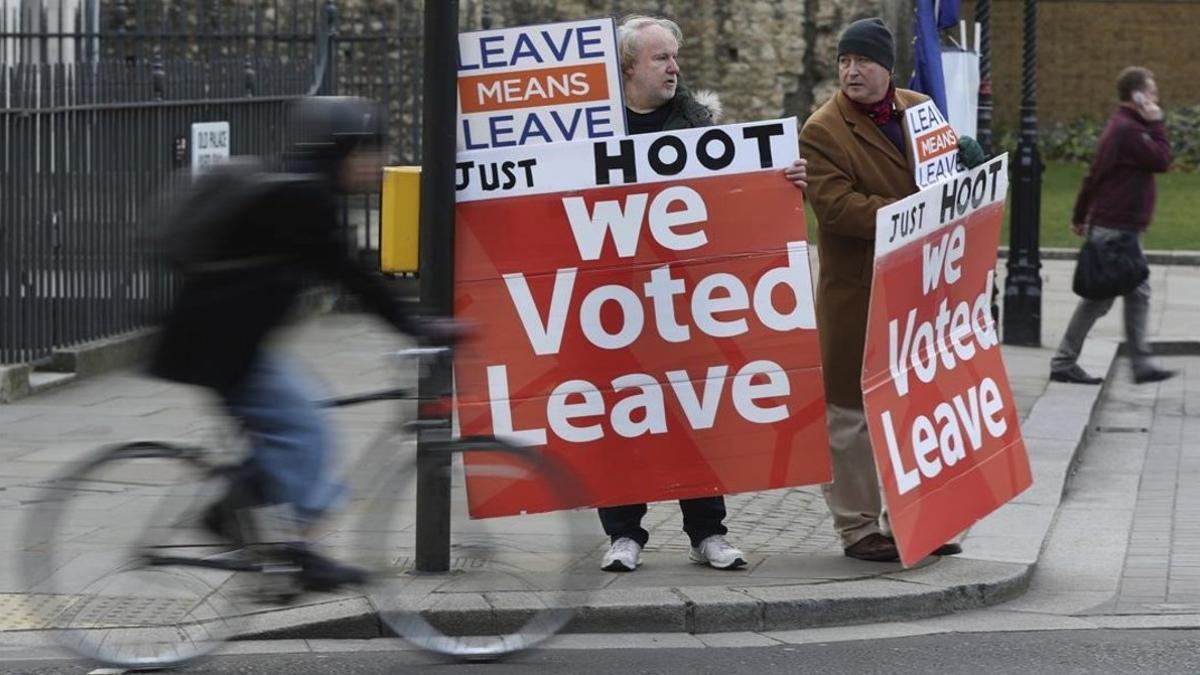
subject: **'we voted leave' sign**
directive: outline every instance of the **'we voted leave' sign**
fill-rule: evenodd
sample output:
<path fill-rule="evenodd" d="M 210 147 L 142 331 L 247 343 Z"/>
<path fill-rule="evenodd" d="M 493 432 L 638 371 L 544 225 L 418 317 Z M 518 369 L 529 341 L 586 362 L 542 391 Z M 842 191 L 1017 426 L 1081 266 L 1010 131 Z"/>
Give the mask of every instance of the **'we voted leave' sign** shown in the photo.
<path fill-rule="evenodd" d="M 909 566 L 1027 488 L 1033 479 L 1002 357 L 990 302 L 1008 180 L 1007 154 L 981 166 L 944 181 L 878 211 L 874 268 L 862 379 L 865 412 L 894 533 L 904 563 Z"/>
<path fill-rule="evenodd" d="M 610 18 L 574 22 L 474 32 L 460 34 L 458 73 L 458 151 L 462 151 L 619 136 L 626 132 L 614 22 Z"/>
<path fill-rule="evenodd" d="M 585 481 L 587 503 L 561 503 L 501 476 L 469 476 L 467 487 L 471 513 L 475 517 L 708 496 L 824 482 L 830 478 L 825 409 L 802 195 L 781 173 L 797 158 L 796 123 L 793 119 L 600 140 L 459 153 L 457 181 L 455 315 L 479 327 L 470 347 L 484 361 L 457 365 L 458 391 L 483 393 L 482 400 L 459 401 L 462 434 L 494 434 L 546 449 Z"/>

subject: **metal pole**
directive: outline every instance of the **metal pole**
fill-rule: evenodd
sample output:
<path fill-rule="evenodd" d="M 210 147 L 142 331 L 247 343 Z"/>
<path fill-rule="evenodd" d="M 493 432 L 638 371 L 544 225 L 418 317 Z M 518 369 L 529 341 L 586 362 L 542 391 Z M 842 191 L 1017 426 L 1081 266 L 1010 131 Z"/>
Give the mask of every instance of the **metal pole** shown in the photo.
<path fill-rule="evenodd" d="M 1039 247 L 1041 184 L 1043 166 L 1037 146 L 1038 137 L 1036 107 L 1036 36 L 1037 0 L 1025 0 L 1021 124 L 1021 129 L 1014 172 L 1013 207 L 1010 231 L 1010 244 L 1005 285 L 1003 339 L 1006 344 L 1026 346 L 1040 346 L 1042 290 Z"/>
<path fill-rule="evenodd" d="M 457 0 L 440 0 L 426 4 L 424 26 L 423 136 L 420 218 L 420 297 L 425 310 L 446 316 L 453 312 L 456 130 L 456 72 L 459 16 Z M 448 571 L 449 567 L 450 504 L 450 456 L 446 453 L 430 451 L 437 443 L 448 438 L 450 430 L 449 419 L 442 419 L 445 423 L 420 431 L 418 435 L 417 517 L 416 530 L 416 570 L 426 572 Z M 423 395 L 449 391 L 452 374 L 448 363 L 439 360 L 433 367 L 424 369 L 418 387 Z M 422 419 L 429 419 L 423 410 Z"/>
<path fill-rule="evenodd" d="M 980 25 L 980 40 L 978 45 L 980 84 L 978 95 L 978 111 L 976 138 L 987 157 L 992 155 L 992 121 L 993 105 L 992 101 L 990 31 L 991 0 L 977 0 L 975 8 L 975 21 Z"/>

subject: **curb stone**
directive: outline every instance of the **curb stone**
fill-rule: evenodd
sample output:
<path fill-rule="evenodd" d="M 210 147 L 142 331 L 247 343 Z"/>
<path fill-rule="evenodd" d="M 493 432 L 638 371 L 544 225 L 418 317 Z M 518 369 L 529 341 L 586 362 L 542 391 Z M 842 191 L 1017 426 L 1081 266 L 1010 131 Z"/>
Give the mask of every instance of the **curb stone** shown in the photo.
<path fill-rule="evenodd" d="M 1200 251 L 1184 250 L 1146 250 L 1145 254 L 1148 264 L 1163 265 L 1195 266 L 1200 264 Z M 1040 259 L 1047 260 L 1077 260 L 1079 247 L 1071 248 L 1039 248 Z M 1003 246 L 998 249 L 998 259 L 1007 259 L 1009 247 Z"/>

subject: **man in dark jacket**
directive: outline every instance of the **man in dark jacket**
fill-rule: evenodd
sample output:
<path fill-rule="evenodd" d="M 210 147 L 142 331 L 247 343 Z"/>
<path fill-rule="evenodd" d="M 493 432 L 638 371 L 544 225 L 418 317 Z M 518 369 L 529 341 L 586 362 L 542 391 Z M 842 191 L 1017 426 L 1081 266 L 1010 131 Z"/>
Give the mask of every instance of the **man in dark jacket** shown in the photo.
<path fill-rule="evenodd" d="M 680 70 L 677 59 L 682 36 L 679 27 L 668 19 L 632 15 L 622 22 L 618 35 L 629 134 L 650 133 L 709 126 L 716 123 L 720 113 L 720 105 L 715 94 L 708 92 L 691 93 L 679 83 Z M 680 500 L 684 529 L 691 541 L 690 560 L 719 569 L 737 569 L 746 566 L 745 554 L 725 540 L 727 529 L 723 523 L 726 512 L 723 496 Z M 611 545 L 602 560 L 602 569 L 609 571 L 633 571 L 640 565 L 641 553 L 650 535 L 640 524 L 647 511 L 646 503 L 612 507 L 600 507 L 599 514 L 605 533 L 610 537 Z M 806 163 L 802 160 L 785 170 L 785 177 L 801 190 L 806 186 Z"/>
<path fill-rule="evenodd" d="M 1117 82 L 1119 104 L 1101 135 L 1094 160 L 1084 180 L 1075 205 L 1072 226 L 1075 233 L 1101 242 L 1132 233 L 1140 239 L 1151 221 L 1156 197 L 1154 173 L 1166 172 L 1173 158 L 1158 100 L 1158 89 L 1152 73 L 1144 68 L 1130 67 L 1121 72 Z M 1091 376 L 1076 363 L 1087 335 L 1094 323 L 1109 311 L 1115 298 L 1097 300 L 1083 298 L 1078 304 L 1051 364 L 1051 380 L 1080 384 L 1099 384 L 1103 379 Z M 1150 288 L 1148 279 L 1124 297 L 1124 321 L 1126 340 L 1129 346 L 1134 379 L 1138 383 L 1157 382 L 1173 376 L 1175 372 L 1158 368 L 1151 362 L 1146 333 L 1146 322 L 1149 309 Z"/>
<path fill-rule="evenodd" d="M 233 541 L 241 541 L 237 510 L 263 504 L 287 504 L 300 536 L 340 498 L 340 486 L 329 479 L 332 441 L 323 412 L 315 402 L 319 395 L 301 371 L 266 346 L 269 336 L 286 320 L 301 293 L 317 279 L 340 282 L 398 330 L 409 334 L 448 330 L 445 323 L 416 321 L 391 295 L 386 286 L 351 257 L 336 215 L 336 193 L 369 191 L 378 185 L 381 163 L 382 121 L 375 106 L 359 99 L 324 97 L 302 101 L 296 115 L 301 140 L 288 160 L 289 174 L 246 174 L 239 187 L 213 204 L 190 204 L 192 212 L 213 208 L 217 214 L 179 213 L 174 217 L 208 219 L 187 261 L 181 261 L 181 287 L 151 359 L 150 373 L 168 380 L 205 387 L 213 391 L 250 439 L 250 456 L 228 494 L 209 508 L 203 522 L 211 531 Z M 310 547 L 299 545 L 294 549 L 304 587 L 320 591 L 363 580 L 362 572 L 316 555 Z M 221 201 L 236 204 L 220 213 Z"/>

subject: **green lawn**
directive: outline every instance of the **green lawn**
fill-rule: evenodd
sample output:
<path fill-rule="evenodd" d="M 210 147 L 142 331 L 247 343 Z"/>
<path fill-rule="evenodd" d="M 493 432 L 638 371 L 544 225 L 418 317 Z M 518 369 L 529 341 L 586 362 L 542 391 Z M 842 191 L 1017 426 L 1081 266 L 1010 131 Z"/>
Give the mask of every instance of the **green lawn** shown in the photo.
<path fill-rule="evenodd" d="M 1154 218 L 1146 235 L 1144 245 L 1145 249 L 1188 250 L 1200 250 L 1200 229 L 1197 225 L 1197 217 L 1200 213 L 1200 173 L 1171 172 L 1156 177 L 1158 196 Z M 1070 221 L 1075 199 L 1086 169 L 1085 165 L 1047 162 L 1043 178 L 1040 240 L 1042 247 L 1077 247 L 1081 240 L 1070 231 Z M 1001 241 L 1005 246 L 1008 242 L 1007 221 Z M 1012 190 L 1010 186 L 1009 207 L 1012 202 Z"/>
<path fill-rule="evenodd" d="M 1145 249 L 1188 250 L 1200 250 L 1200 173 L 1171 172 L 1157 177 L 1158 197 L 1154 219 L 1145 239 Z M 1042 185 L 1041 230 L 1040 242 L 1043 247 L 1077 247 L 1081 240 L 1070 231 L 1070 219 L 1076 195 L 1086 167 L 1081 164 L 1047 162 Z M 815 217 L 806 204 L 810 242 L 815 240 Z M 1000 244 L 1007 247 L 1009 241 L 1007 217 Z M 1009 204 L 1011 209 L 1012 192 L 1010 187 Z"/>

